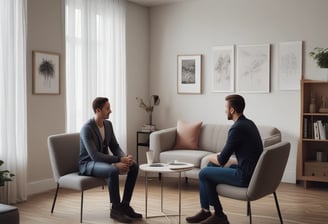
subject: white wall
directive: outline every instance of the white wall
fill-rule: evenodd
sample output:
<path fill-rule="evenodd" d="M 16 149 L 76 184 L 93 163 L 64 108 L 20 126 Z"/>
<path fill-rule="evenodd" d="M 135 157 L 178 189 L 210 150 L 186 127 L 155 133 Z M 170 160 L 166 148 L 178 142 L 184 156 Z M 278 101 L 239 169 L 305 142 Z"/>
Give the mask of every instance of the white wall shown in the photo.
<path fill-rule="evenodd" d="M 64 24 L 64 0 L 57 1 L 51 0 L 28 0 L 27 3 L 27 114 L 28 168 L 27 172 L 28 188 L 28 194 L 32 194 L 44 191 L 55 186 L 51 169 L 47 144 L 47 137 L 53 134 L 65 132 L 65 65 L 65 41 L 64 37 L 65 33 Z M 32 95 L 32 51 L 43 51 L 56 53 L 60 53 L 60 95 Z"/>
<path fill-rule="evenodd" d="M 144 110 L 138 107 L 138 102 L 136 101 L 136 97 L 140 97 L 146 100 L 149 96 L 149 9 L 132 3 L 128 3 L 127 6 L 126 31 L 126 54 L 127 58 L 126 61 L 127 65 L 126 69 L 127 79 L 127 130 L 128 134 L 127 139 L 128 139 L 127 146 L 128 153 L 133 155 L 136 159 L 136 132 L 143 124 L 147 122 L 147 117 Z M 141 161 L 145 161 L 144 154 L 140 152 L 139 154 Z"/>
<path fill-rule="evenodd" d="M 292 146 L 290 156 L 283 181 L 288 182 L 295 182 L 296 174 L 296 159 L 299 136 L 300 102 L 300 91 L 280 91 L 278 86 L 277 59 L 279 42 L 304 40 L 303 57 L 303 72 L 306 79 L 323 79 L 323 74 L 307 53 L 315 47 L 328 47 L 328 32 L 326 28 L 328 1 L 322 0 L 309 1 L 305 0 L 232 0 L 190 0 L 184 2 L 151 8 L 150 13 L 150 75 L 151 79 L 150 88 L 151 93 L 158 93 L 162 99 L 159 107 L 155 108 L 154 123 L 160 128 L 165 128 L 175 126 L 178 119 L 193 121 L 200 120 L 207 123 L 227 123 L 224 112 L 224 97 L 229 93 L 215 93 L 211 91 L 211 50 L 213 46 L 227 45 L 260 44 L 271 43 L 271 93 L 257 94 L 252 93 L 242 94 L 246 99 L 245 115 L 258 124 L 273 125 L 281 130 L 283 140 L 290 141 Z M 178 54 L 203 54 L 202 74 L 203 82 L 203 93 L 199 95 L 185 95 L 177 94 L 177 58 Z"/>

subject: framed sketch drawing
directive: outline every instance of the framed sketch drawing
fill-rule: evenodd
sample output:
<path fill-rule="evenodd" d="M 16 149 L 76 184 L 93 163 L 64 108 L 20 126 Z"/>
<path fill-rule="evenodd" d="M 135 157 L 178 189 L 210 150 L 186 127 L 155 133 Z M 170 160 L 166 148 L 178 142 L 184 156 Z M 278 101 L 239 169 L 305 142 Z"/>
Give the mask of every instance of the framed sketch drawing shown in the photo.
<path fill-rule="evenodd" d="M 261 45 L 245 45 L 237 46 L 237 90 L 240 92 L 265 93 L 268 93 L 270 90 L 270 44 L 263 44 Z"/>
<path fill-rule="evenodd" d="M 33 94 L 60 94 L 60 81 L 59 72 L 60 66 L 59 62 L 60 58 L 59 54 L 55 53 L 43 52 L 37 51 L 33 51 Z"/>
<path fill-rule="evenodd" d="M 177 92 L 181 94 L 200 94 L 201 92 L 201 55 L 178 55 L 177 58 L 177 77 Z"/>
<path fill-rule="evenodd" d="M 302 74 L 302 41 L 296 41 L 294 42 L 283 42 L 279 44 L 279 70 L 278 68 L 279 86 L 280 90 L 300 90 L 300 82 Z"/>
<path fill-rule="evenodd" d="M 213 92 L 233 92 L 234 90 L 234 48 L 233 44 L 228 46 L 217 46 L 212 48 L 212 60 L 213 88 Z"/>

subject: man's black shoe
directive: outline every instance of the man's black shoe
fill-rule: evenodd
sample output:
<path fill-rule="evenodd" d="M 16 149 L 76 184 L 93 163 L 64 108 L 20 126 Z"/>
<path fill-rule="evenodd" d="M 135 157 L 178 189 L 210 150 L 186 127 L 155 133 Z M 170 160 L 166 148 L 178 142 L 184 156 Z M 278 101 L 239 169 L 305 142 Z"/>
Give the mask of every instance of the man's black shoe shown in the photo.
<path fill-rule="evenodd" d="M 207 212 L 202 209 L 195 215 L 190 217 L 185 218 L 187 219 L 185 220 L 189 223 L 198 223 L 202 221 L 207 219 L 208 218 L 212 216 L 210 215 L 212 215 L 210 211 L 207 211 Z"/>
<path fill-rule="evenodd" d="M 142 218 L 142 214 L 138 213 L 136 213 L 132 207 L 128 204 L 122 204 L 122 207 L 121 208 L 123 213 L 130 218 L 136 219 L 140 219 Z"/>
<path fill-rule="evenodd" d="M 110 217 L 115 220 L 122 223 L 131 223 L 132 221 L 132 219 L 127 216 L 123 211 L 121 208 L 112 208 L 110 213 Z"/>

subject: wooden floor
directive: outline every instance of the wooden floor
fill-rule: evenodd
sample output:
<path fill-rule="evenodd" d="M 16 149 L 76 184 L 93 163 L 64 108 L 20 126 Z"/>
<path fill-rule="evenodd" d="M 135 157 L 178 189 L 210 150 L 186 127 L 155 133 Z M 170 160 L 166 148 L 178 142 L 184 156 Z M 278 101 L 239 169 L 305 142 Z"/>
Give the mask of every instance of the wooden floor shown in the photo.
<path fill-rule="evenodd" d="M 322 224 L 328 222 L 328 188 L 317 188 L 305 189 L 301 186 L 293 184 L 286 184 L 282 183 L 278 189 L 277 194 L 283 218 L 285 224 Z M 22 224 L 70 224 L 79 223 L 80 199 L 80 194 L 73 191 L 63 190 L 59 192 L 54 213 L 50 213 L 51 204 L 53 199 L 54 191 L 44 193 L 36 195 L 30 197 L 27 202 L 17 204 L 20 214 L 20 219 Z M 85 192 L 84 197 L 84 210 L 83 223 L 97 224 L 112 223 L 118 223 L 109 218 L 109 202 L 107 189 L 96 188 Z M 252 203 L 253 224 L 274 224 L 279 223 L 273 196 L 269 196 Z M 185 217 L 192 215 L 199 211 L 199 205 L 198 182 L 194 180 L 190 180 L 188 184 L 182 183 L 182 214 L 181 223 L 185 223 Z M 222 203 L 231 224 L 245 224 L 250 222 L 246 214 L 246 203 L 244 202 L 225 198 L 221 198 Z M 164 208 L 169 210 L 175 214 L 178 209 L 178 204 L 177 179 L 171 178 L 165 178 L 164 191 Z M 160 206 L 160 185 L 157 178 L 154 178 L 149 181 L 149 205 L 148 215 L 155 215 L 159 214 Z M 145 210 L 145 198 L 144 177 L 140 177 L 137 184 L 131 204 L 135 210 L 144 214 Z M 168 218 L 164 217 L 143 219 L 133 223 L 178 223 L 178 216 L 169 216 Z"/>

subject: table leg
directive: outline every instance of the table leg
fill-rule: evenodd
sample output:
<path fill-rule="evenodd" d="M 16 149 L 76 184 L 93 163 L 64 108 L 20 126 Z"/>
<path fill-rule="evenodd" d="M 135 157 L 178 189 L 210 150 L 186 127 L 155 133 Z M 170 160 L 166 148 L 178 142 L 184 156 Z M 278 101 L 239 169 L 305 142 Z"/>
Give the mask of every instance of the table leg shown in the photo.
<path fill-rule="evenodd" d="M 160 181 L 161 185 L 161 211 L 163 214 L 163 181 L 161 177 Z"/>
<path fill-rule="evenodd" d="M 145 218 L 148 218 L 148 192 L 149 188 L 148 183 L 148 172 L 145 172 Z M 178 172 L 179 175 L 178 180 L 178 194 L 179 194 L 178 203 L 179 211 L 178 209 L 179 222 L 177 223 L 181 224 L 181 187 L 181 172 Z M 168 218 L 168 215 L 165 215 L 164 209 L 163 203 L 164 205 L 163 198 L 163 176 L 160 180 L 160 184 L 161 204 L 161 213 L 164 214 L 165 217 Z"/>
<path fill-rule="evenodd" d="M 147 218 L 148 202 L 148 176 L 146 171 L 145 173 L 145 218 Z"/>
<path fill-rule="evenodd" d="M 178 188 L 179 194 L 179 224 L 181 223 L 181 172 L 179 172 Z"/>

